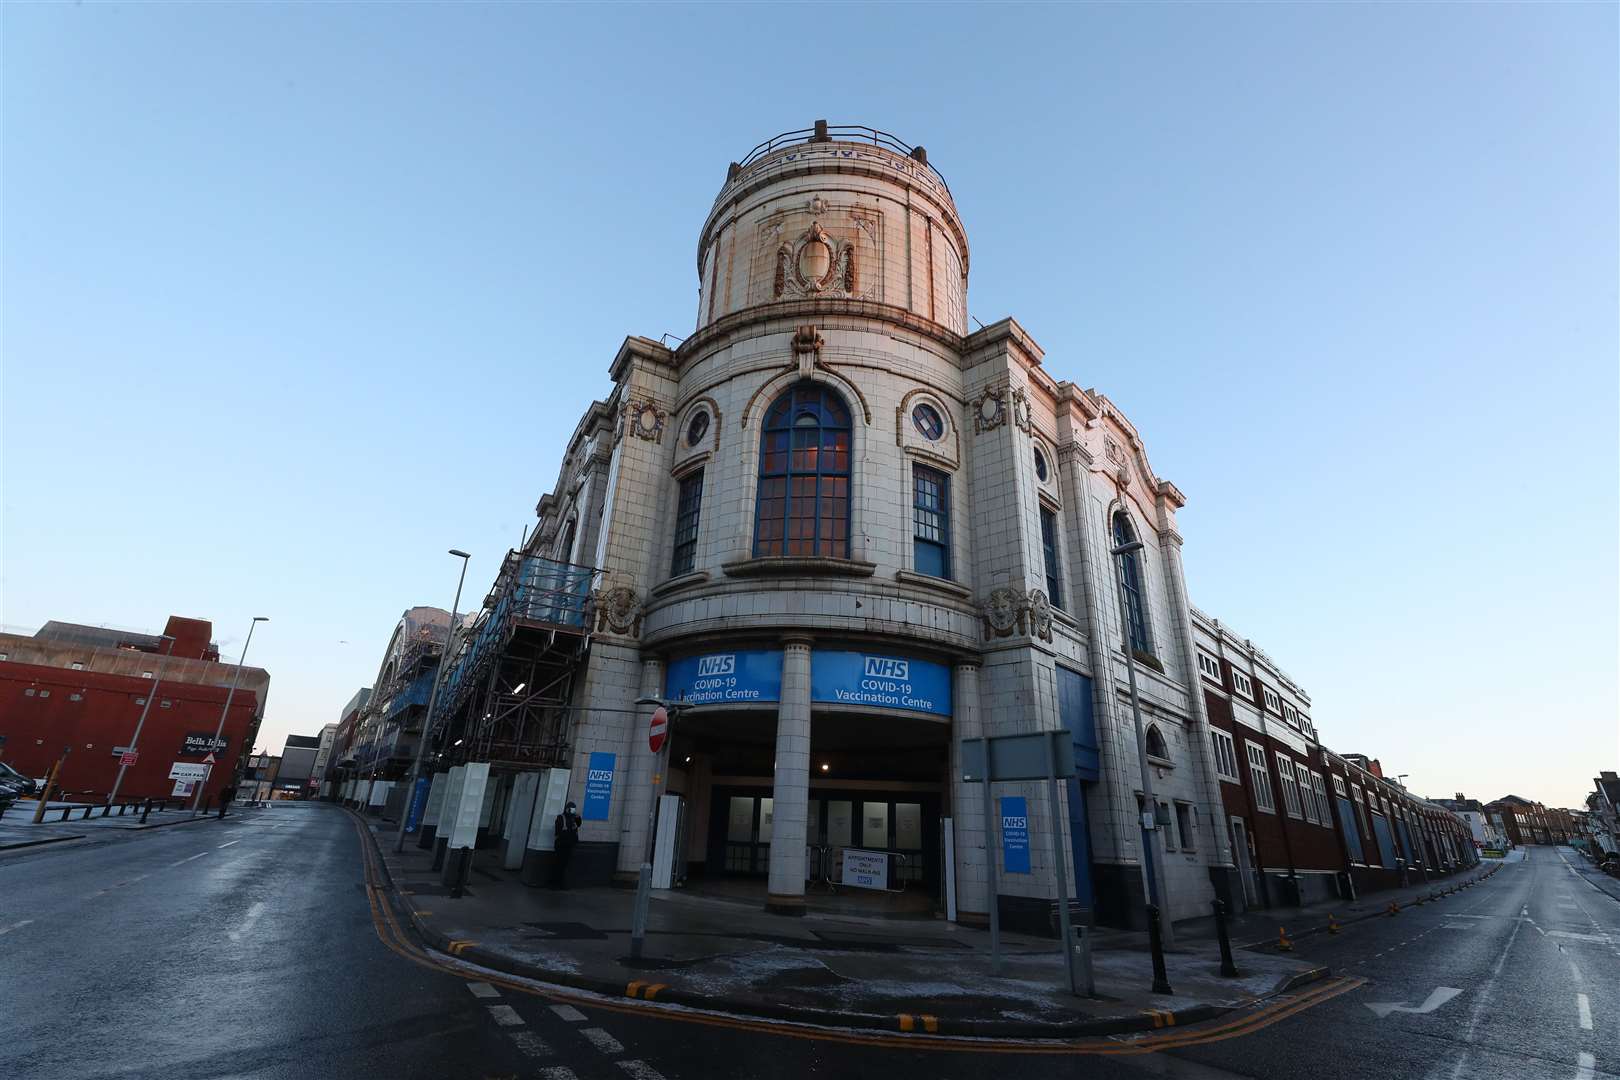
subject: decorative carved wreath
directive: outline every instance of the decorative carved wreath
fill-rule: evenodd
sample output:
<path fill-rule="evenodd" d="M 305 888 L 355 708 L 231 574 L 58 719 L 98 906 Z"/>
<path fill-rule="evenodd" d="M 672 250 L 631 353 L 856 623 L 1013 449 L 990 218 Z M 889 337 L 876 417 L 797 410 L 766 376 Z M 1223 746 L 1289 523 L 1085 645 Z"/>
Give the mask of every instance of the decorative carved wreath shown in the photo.
<path fill-rule="evenodd" d="M 840 243 L 831 238 L 818 222 L 812 222 L 810 229 L 796 242 L 781 244 L 778 249 L 774 281 L 774 298 L 780 299 L 792 288 L 796 291 L 813 295 L 834 288 L 852 295 L 858 288 L 859 275 L 856 249 L 852 243 Z"/>
<path fill-rule="evenodd" d="M 592 594 L 596 615 L 596 630 L 600 632 L 607 631 L 618 634 L 634 637 L 639 635 L 641 618 L 640 607 L 636 591 L 629 586 L 621 585 L 604 590 L 598 590 Z"/>
<path fill-rule="evenodd" d="M 642 399 L 633 399 L 625 405 L 623 413 L 625 427 L 632 434 L 649 441 L 660 442 L 668 413 L 651 401 Z"/>

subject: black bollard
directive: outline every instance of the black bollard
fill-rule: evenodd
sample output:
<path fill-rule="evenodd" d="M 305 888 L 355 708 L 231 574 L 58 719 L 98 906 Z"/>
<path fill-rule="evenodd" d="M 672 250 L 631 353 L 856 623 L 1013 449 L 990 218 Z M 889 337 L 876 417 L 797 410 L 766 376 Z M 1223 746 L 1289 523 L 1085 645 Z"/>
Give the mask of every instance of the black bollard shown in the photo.
<path fill-rule="evenodd" d="M 1237 977 L 1239 972 L 1234 963 L 1227 923 L 1227 909 L 1224 902 L 1218 899 L 1213 902 L 1216 928 L 1221 958 L 1220 974 L 1225 977 Z"/>
<path fill-rule="evenodd" d="M 1173 991 L 1168 980 L 1163 951 L 1159 910 L 1156 905 L 1149 904 L 1147 908 L 1148 928 L 1153 967 L 1153 983 L 1152 992 L 1172 995 Z"/>
<path fill-rule="evenodd" d="M 143 805 L 140 821 L 140 824 L 145 825 L 152 808 L 151 800 L 149 798 Z"/>
<path fill-rule="evenodd" d="M 62 814 L 60 821 L 64 822 L 68 821 L 72 806 L 62 808 Z"/>

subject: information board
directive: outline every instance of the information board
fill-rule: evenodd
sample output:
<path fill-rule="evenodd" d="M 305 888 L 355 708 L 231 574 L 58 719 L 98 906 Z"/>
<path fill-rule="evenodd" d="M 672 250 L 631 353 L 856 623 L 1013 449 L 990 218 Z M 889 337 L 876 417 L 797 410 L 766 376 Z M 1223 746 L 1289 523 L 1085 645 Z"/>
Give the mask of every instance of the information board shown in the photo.
<path fill-rule="evenodd" d="M 877 890 L 886 890 L 888 886 L 888 869 L 889 857 L 887 853 L 847 848 L 842 851 L 842 885 Z"/>
<path fill-rule="evenodd" d="M 1027 803 L 1023 796 L 1004 796 L 999 798 L 1005 873 L 1031 873 Z"/>
<path fill-rule="evenodd" d="M 782 650 L 734 650 L 681 658 L 671 661 L 666 672 L 665 699 L 693 704 L 717 704 L 779 701 L 783 655 Z"/>
<path fill-rule="evenodd" d="M 579 813 L 583 820 L 608 821 L 616 764 L 616 755 L 611 752 L 591 752 L 583 804 Z"/>

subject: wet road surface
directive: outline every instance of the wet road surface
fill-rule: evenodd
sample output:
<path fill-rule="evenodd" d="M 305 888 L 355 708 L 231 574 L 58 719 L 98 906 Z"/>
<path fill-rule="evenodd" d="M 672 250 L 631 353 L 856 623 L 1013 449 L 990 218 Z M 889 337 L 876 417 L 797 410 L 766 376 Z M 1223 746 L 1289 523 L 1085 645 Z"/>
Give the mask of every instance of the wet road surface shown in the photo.
<path fill-rule="evenodd" d="M 1299 953 L 1367 984 L 1238 1035 L 1205 1041 L 1194 1028 L 1182 1047 L 1151 1054 L 1022 1052 L 1000 1048 L 925 1049 L 861 1035 L 804 1037 L 745 1023 L 641 1011 L 617 1001 L 558 1000 L 514 981 L 465 971 L 402 945 L 368 890 L 361 835 L 352 817 L 332 806 L 303 804 L 242 811 L 230 818 L 31 850 L 0 858 L 0 976 L 4 984 L 7 1074 L 31 1078 L 190 1077 L 529 1077 L 547 1080 L 827 1077 L 1059 1077 L 1308 1080 L 1601 1080 L 1620 1066 L 1620 902 L 1586 881 L 1578 856 L 1540 847 L 1484 884 L 1435 903 L 1299 942 Z"/>

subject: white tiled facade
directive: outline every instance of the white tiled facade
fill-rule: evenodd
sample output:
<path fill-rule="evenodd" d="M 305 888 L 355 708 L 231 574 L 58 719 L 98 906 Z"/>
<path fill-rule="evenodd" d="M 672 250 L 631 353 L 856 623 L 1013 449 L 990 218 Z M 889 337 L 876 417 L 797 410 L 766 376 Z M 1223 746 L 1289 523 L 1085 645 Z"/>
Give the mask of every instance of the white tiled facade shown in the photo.
<path fill-rule="evenodd" d="M 669 782 L 690 799 L 700 835 L 726 809 L 709 803 L 726 730 L 755 732 L 775 753 L 755 782 L 773 795 L 766 891 L 771 907 L 790 912 L 805 896 L 806 802 L 830 783 L 817 772 L 823 748 L 858 767 L 878 791 L 886 753 L 912 778 L 895 790 L 916 790 L 955 825 L 956 911 L 967 922 L 987 913 L 985 843 L 979 785 L 958 782 L 961 739 L 1061 729 L 1059 668 L 1088 678 L 1100 775 L 1084 786 L 1095 913 L 1106 921 L 1128 921 L 1143 897 L 1138 758 L 1127 688 L 1111 520 L 1124 512 L 1141 541 L 1148 648 L 1136 670 L 1145 717 L 1163 734 L 1172 767 L 1154 770 L 1155 798 L 1199 808 L 1196 843 L 1164 853 L 1164 905 L 1171 920 L 1205 915 L 1232 857 L 1225 831 L 1209 824 L 1219 803 L 1198 679 L 1175 514 L 1183 495 L 1151 470 L 1141 437 L 1106 396 L 1048 375 L 1039 345 L 1011 318 L 967 334 L 968 241 L 945 183 L 916 156 L 837 139 L 771 150 L 730 175 L 700 232 L 698 329 L 677 349 L 631 336 L 611 365 L 612 392 L 581 419 L 528 551 L 599 568 L 597 613 L 587 667 L 575 690 L 571 795 L 582 802 L 591 752 L 613 752 L 619 763 L 608 820 L 586 822 L 585 843 L 612 846 L 621 874 L 642 861 L 654 767 L 636 697 L 660 691 L 668 663 L 735 646 L 782 651 L 781 701 L 757 707 L 718 704 L 680 719 L 682 731 L 708 731 L 693 762 L 674 761 Z M 806 381 L 833 390 L 850 411 L 849 551 L 831 556 L 755 557 L 763 416 L 781 394 Z M 835 648 L 943 664 L 955 698 L 948 718 L 811 701 L 811 657 Z M 1036 914 L 1057 897 L 1044 783 L 998 784 L 995 795 L 1025 795 L 1029 811 L 1031 873 L 999 874 L 1003 907 Z M 913 469 L 925 466 L 949 477 L 948 581 L 918 571 L 913 523 Z M 701 468 L 704 482 L 691 569 L 673 574 L 679 484 Z M 1061 595 L 1049 596 L 1041 521 L 1043 507 L 1055 521 Z M 937 411 L 945 430 L 930 440 L 912 418 L 920 403 Z M 1060 829 L 1065 863 L 1073 852 L 1066 787 Z M 700 411 L 709 421 L 696 441 L 687 438 Z"/>

